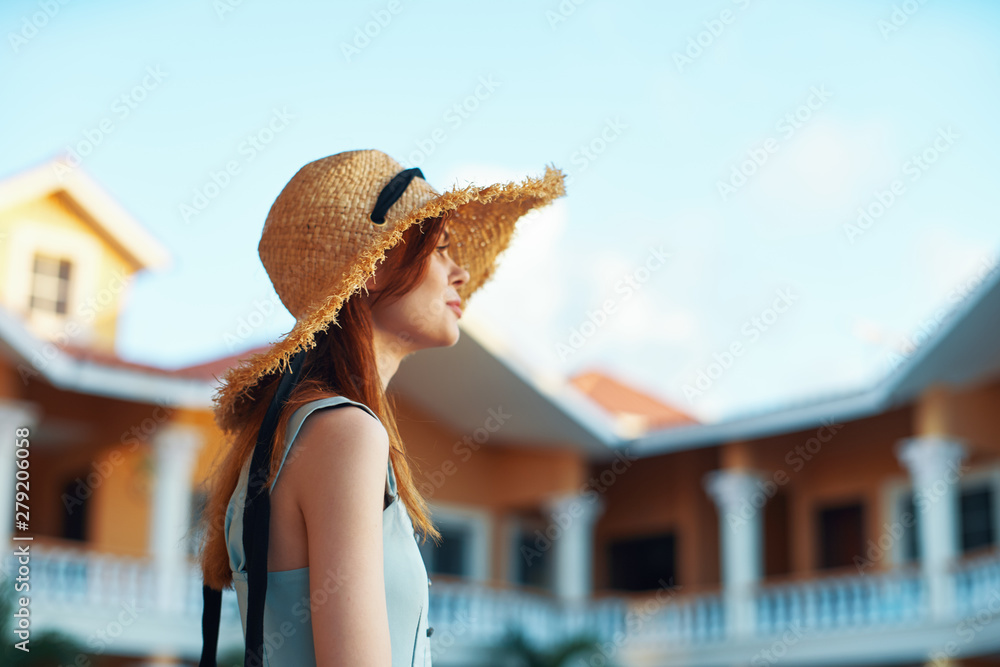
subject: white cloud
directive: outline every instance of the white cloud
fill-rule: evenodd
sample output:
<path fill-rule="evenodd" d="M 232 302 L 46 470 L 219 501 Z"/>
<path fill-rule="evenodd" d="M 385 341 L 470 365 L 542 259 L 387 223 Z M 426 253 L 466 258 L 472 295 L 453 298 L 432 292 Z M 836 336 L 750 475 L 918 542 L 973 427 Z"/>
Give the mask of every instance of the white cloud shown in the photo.
<path fill-rule="evenodd" d="M 852 210 L 865 199 L 870 188 L 887 185 L 897 175 L 900 161 L 888 146 L 889 132 L 879 123 L 853 125 L 817 116 L 807 122 L 786 139 L 778 132 L 774 136 L 779 148 L 756 174 L 749 176 L 746 187 L 753 200 L 772 211 L 780 203 L 781 214 L 766 217 L 763 224 L 789 229 L 800 229 L 818 225 L 825 228 L 830 222 L 831 216 Z"/>

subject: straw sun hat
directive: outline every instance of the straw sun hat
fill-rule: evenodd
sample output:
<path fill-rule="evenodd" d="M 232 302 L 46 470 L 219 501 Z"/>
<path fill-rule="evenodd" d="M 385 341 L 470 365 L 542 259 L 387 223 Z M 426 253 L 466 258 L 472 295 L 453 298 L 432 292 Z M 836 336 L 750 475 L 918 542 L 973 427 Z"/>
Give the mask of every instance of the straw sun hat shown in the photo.
<path fill-rule="evenodd" d="M 226 432 L 237 429 L 237 404 L 263 377 L 291 366 L 290 359 L 298 352 L 316 346 L 314 335 L 335 322 L 339 309 L 352 293 L 360 291 L 390 248 L 400 240 L 404 231 L 416 222 L 450 213 L 451 255 L 457 264 L 469 270 L 470 280 L 456 288 L 464 304 L 493 275 L 497 257 L 511 241 L 517 220 L 534 208 L 540 207 L 565 194 L 562 171 L 547 165 L 544 177 L 479 188 L 471 185 L 439 194 L 425 181 L 419 169 L 406 169 L 380 150 L 359 150 L 339 153 L 305 164 L 281 191 L 267 216 L 258 250 L 262 262 L 282 303 L 297 320 L 292 330 L 267 350 L 250 356 L 226 371 L 214 398 L 216 423 Z"/>

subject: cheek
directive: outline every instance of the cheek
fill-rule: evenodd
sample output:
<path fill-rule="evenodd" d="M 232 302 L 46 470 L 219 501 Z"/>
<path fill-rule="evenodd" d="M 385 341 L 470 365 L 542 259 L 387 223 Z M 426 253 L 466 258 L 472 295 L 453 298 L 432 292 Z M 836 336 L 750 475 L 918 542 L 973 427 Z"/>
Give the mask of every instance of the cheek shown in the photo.
<path fill-rule="evenodd" d="M 437 255 L 429 264 L 423 280 L 418 286 L 400 300 L 387 308 L 384 314 L 386 324 L 398 330 L 425 330 L 437 327 L 445 312 L 444 296 L 448 285 L 447 267 L 444 259 Z"/>
<path fill-rule="evenodd" d="M 430 265 L 429 274 L 434 274 L 437 276 L 445 276 L 447 272 L 447 265 L 448 263 L 444 256 L 439 252 L 435 251 L 429 263 Z"/>
<path fill-rule="evenodd" d="M 430 289 L 429 284 L 425 281 L 421 286 L 411 292 L 403 299 L 395 304 L 391 317 L 394 328 L 401 330 L 419 331 L 433 328 L 436 314 L 434 301 L 439 290 Z"/>
<path fill-rule="evenodd" d="M 418 287 L 413 292 L 420 295 L 420 301 L 430 304 L 435 300 L 442 300 L 448 285 L 448 274 L 444 259 L 437 255 L 434 260 L 430 263 L 422 281 Z"/>

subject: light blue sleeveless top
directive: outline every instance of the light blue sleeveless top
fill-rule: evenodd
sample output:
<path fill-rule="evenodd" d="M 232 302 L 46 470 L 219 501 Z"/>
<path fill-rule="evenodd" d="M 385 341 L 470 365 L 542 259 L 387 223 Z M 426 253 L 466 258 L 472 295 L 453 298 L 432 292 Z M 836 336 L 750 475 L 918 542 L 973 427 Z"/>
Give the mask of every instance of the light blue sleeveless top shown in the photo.
<path fill-rule="evenodd" d="M 431 666 L 430 633 L 427 622 L 430 583 L 408 512 L 397 494 L 396 481 L 390 458 L 387 469 L 387 493 L 393 499 L 383 513 L 383 552 L 385 587 L 393 667 L 410 666 L 424 667 Z M 316 665 L 310 607 L 309 566 L 303 568 L 267 573 L 267 587 L 264 606 L 264 667 L 308 667 Z M 243 531 L 243 512 L 250 461 L 243 465 L 241 477 L 230 499 L 225 522 L 227 545 L 245 640 L 247 605 L 247 573 L 242 541 Z M 286 433 L 287 445 L 278 475 L 305 419 L 314 411 L 323 408 L 353 405 L 363 409 L 377 419 L 377 415 L 364 404 L 339 396 L 312 401 L 300 407 L 291 416 Z M 330 592 L 321 590 L 317 594 L 317 604 Z M 328 586 L 337 586 L 336 578 L 332 576 Z M 329 571 L 336 572 L 336 564 L 330 564 Z"/>

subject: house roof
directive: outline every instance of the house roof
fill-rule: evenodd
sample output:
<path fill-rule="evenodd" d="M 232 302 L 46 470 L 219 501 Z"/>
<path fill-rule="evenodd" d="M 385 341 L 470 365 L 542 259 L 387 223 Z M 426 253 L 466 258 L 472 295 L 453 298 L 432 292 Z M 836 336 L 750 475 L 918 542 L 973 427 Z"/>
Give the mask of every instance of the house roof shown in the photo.
<path fill-rule="evenodd" d="M 597 409 L 590 398 L 560 376 L 541 374 L 534 370 L 483 324 L 466 313 L 459 323 L 462 334 L 454 347 L 425 349 L 403 360 L 390 385 L 428 413 L 450 424 L 462 433 L 471 434 L 483 428 L 490 411 L 501 409 L 511 416 L 497 432 L 496 439 L 503 441 L 527 441 L 543 446 L 577 444 L 594 460 L 609 459 L 626 434 L 613 417 Z M 447 378 L 447 381 L 428 381 L 428 378 Z"/>
<path fill-rule="evenodd" d="M 270 348 L 270 345 L 262 345 L 234 354 L 178 369 L 175 372 L 204 378 L 215 383 L 217 379 L 222 377 L 226 370 L 235 365 L 242 359 L 250 356 L 256 353 L 262 352 Z"/>
<path fill-rule="evenodd" d="M 167 377 L 186 378 L 211 382 L 215 380 L 211 371 L 214 366 L 219 365 L 219 360 L 213 363 L 175 369 L 167 369 L 124 359 L 111 352 L 103 351 L 59 341 L 52 344 L 77 361 L 114 368 Z"/>
<path fill-rule="evenodd" d="M 1000 274 L 995 265 L 963 298 L 936 310 L 931 319 L 934 323 L 922 345 L 901 359 L 895 368 L 873 386 L 856 391 L 810 397 L 796 403 L 718 423 L 684 426 L 650 432 L 629 441 L 628 446 L 642 455 L 646 455 L 720 444 L 731 440 L 760 438 L 818 427 L 829 421 L 842 422 L 871 416 L 912 402 L 931 385 L 967 387 L 1000 378 Z"/>
<path fill-rule="evenodd" d="M 78 166 L 74 167 L 62 158 L 56 158 L 36 168 L 21 172 L 0 182 L 0 210 L 5 210 L 33 200 L 42 199 L 51 195 L 60 195 L 110 243 L 124 255 L 136 271 L 145 268 L 155 269 L 167 267 L 169 257 L 166 249 L 154 238 L 123 208 Z"/>
<path fill-rule="evenodd" d="M 41 376 L 47 382 L 60 389 L 144 403 L 155 402 L 178 407 L 204 408 L 210 405 L 215 382 L 205 374 L 185 369 L 174 371 L 126 361 L 112 354 L 96 351 L 65 343 L 51 343 L 40 339 L 27 329 L 19 318 L 0 305 L 0 350 L 15 366 L 15 371 L 27 378 Z"/>
<path fill-rule="evenodd" d="M 1000 270 L 994 266 L 963 299 L 954 294 L 951 307 L 937 309 L 925 322 L 930 341 L 918 347 L 893 370 L 884 382 L 887 400 L 894 404 L 910 401 L 933 383 L 959 387 L 972 387 L 1000 377 Z"/>
<path fill-rule="evenodd" d="M 649 395 L 617 379 L 605 371 L 591 370 L 572 377 L 569 382 L 586 395 L 619 422 L 621 431 L 630 431 L 637 435 L 653 430 L 698 423 L 694 417 Z"/>

